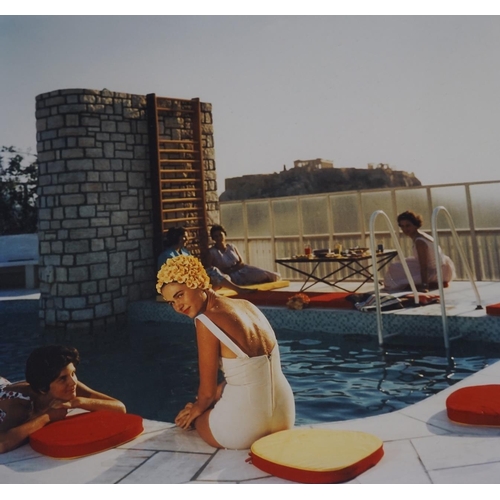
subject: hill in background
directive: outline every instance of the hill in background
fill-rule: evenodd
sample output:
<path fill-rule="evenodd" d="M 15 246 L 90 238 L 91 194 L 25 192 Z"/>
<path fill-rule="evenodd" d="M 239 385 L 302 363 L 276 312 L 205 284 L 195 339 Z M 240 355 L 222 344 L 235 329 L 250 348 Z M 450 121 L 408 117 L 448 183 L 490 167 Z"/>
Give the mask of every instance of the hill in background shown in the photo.
<path fill-rule="evenodd" d="M 386 164 L 370 165 L 366 169 L 354 168 L 333 168 L 333 162 L 327 160 L 318 159 L 304 161 L 300 160 L 294 161 L 294 167 L 288 170 L 284 167 L 282 172 L 270 174 L 255 174 L 225 179 L 225 190 L 220 197 L 220 201 L 242 200 L 260 198 L 269 198 L 310 194 L 397 187 L 408 187 L 421 186 L 421 182 L 411 173 L 393 169 Z"/>

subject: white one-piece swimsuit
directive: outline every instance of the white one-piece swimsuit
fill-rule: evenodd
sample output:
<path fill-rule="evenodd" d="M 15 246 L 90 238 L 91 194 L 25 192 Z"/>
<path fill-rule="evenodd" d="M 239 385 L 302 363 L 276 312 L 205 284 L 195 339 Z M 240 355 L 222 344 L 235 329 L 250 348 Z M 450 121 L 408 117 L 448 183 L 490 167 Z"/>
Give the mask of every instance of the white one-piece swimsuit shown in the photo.
<path fill-rule="evenodd" d="M 213 436 L 221 446 L 231 449 L 247 449 L 258 439 L 274 432 L 293 428 L 295 420 L 295 405 L 292 390 L 281 369 L 279 349 L 277 341 L 270 355 L 250 357 L 239 348 L 226 334 L 205 315 L 201 314 L 195 318 L 201 321 L 215 336 L 235 354 L 238 358 L 221 358 L 221 367 L 227 383 L 220 400 L 216 403 L 209 416 L 209 425 Z"/>

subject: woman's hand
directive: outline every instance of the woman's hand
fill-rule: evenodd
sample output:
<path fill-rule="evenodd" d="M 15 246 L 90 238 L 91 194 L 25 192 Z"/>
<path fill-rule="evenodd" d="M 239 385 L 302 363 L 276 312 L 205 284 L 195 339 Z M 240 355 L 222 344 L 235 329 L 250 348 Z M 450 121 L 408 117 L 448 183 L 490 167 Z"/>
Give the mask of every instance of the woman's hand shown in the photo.
<path fill-rule="evenodd" d="M 237 263 L 226 269 L 225 271 L 227 274 L 231 274 L 233 272 L 237 271 L 242 268 L 243 268 L 245 264 L 241 261 Z"/>
<path fill-rule="evenodd" d="M 52 400 L 50 404 L 49 405 L 49 409 L 71 409 L 77 407 L 74 403 L 75 399 L 77 399 L 78 398 L 74 398 L 74 399 L 69 401 L 65 401 L 57 399 Z"/>
<path fill-rule="evenodd" d="M 67 413 L 67 409 L 65 408 L 49 408 L 46 412 L 51 422 L 56 422 L 54 421 L 62 420 L 66 417 Z"/>
<path fill-rule="evenodd" d="M 51 399 L 47 404 L 33 412 L 30 419 L 34 419 L 46 415 L 51 423 L 66 418 L 67 412 L 71 407 L 68 402 L 62 400 L 56 399 Z"/>
<path fill-rule="evenodd" d="M 185 407 L 180 411 L 175 419 L 175 424 L 179 427 L 183 429 L 189 429 L 192 425 L 195 419 L 202 414 L 196 403 L 187 403 Z"/>

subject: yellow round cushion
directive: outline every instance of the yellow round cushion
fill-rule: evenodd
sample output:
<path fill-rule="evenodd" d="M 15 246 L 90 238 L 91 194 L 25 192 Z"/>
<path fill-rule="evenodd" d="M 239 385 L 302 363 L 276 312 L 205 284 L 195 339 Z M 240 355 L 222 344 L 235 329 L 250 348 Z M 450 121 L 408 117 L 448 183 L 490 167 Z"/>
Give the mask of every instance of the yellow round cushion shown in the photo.
<path fill-rule="evenodd" d="M 367 433 L 356 431 L 317 429 L 306 428 L 286 430 L 269 435 L 258 440 L 251 446 L 250 452 L 252 464 L 264 471 L 278 477 L 301 483 L 319 484 L 344 482 L 352 479 L 378 463 L 384 454 L 382 441 L 377 437 Z"/>

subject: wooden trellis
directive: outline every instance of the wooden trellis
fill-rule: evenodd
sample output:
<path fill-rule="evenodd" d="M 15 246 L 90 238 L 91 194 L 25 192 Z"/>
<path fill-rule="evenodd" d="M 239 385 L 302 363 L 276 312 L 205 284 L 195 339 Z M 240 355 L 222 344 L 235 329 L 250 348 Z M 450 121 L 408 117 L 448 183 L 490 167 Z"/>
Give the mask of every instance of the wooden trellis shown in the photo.
<path fill-rule="evenodd" d="M 189 231 L 190 241 L 190 249 L 194 255 L 203 256 L 208 246 L 207 229 L 207 210 L 206 205 L 200 99 L 187 100 L 174 98 L 158 97 L 154 94 L 147 94 L 148 121 L 150 142 L 150 153 L 153 193 L 155 236 L 155 252 L 157 256 L 162 250 L 162 241 L 165 233 L 170 227 L 183 226 Z"/>

